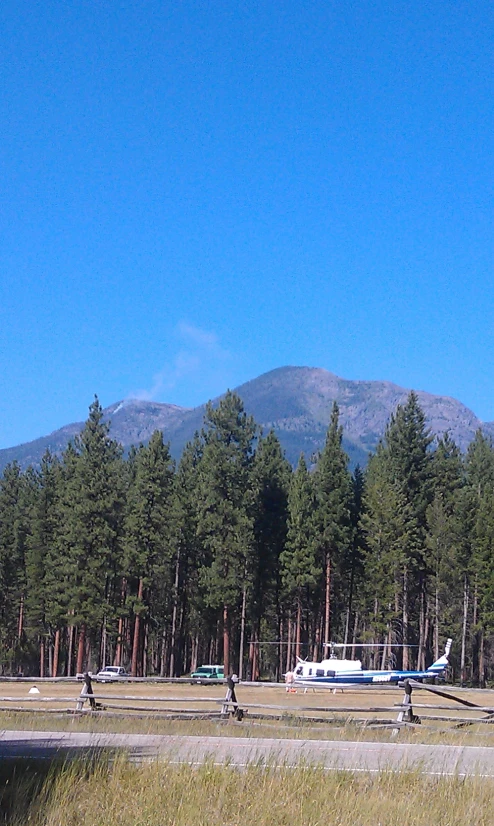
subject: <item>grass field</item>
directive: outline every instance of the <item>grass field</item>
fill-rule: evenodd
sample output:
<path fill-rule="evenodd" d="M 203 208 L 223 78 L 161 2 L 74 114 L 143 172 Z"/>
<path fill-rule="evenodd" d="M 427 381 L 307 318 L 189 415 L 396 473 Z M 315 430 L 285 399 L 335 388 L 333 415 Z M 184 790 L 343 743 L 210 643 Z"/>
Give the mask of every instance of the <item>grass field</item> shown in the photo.
<path fill-rule="evenodd" d="M 138 733 L 185 733 L 190 734 L 276 736 L 313 738 L 330 737 L 385 739 L 390 737 L 390 729 L 363 728 L 364 722 L 396 719 L 398 710 L 392 707 L 402 702 L 402 689 L 386 688 L 358 690 L 351 689 L 336 693 L 324 690 L 287 694 L 283 686 L 252 686 L 246 683 L 237 687 L 237 700 L 248 712 L 243 722 L 166 719 L 162 713 L 187 709 L 196 714 L 219 713 L 226 686 L 155 683 L 94 684 L 93 689 L 106 709 L 94 715 L 70 716 L 63 710 L 74 711 L 81 688 L 81 683 L 37 683 L 40 695 L 29 695 L 32 682 L 0 683 L 0 727 L 6 729 L 21 729 L 107 731 Z M 450 714 L 464 718 L 472 716 L 467 710 L 424 691 L 414 692 L 414 710 L 423 720 L 422 725 L 400 733 L 400 740 L 409 739 L 413 742 L 442 742 L 468 744 L 481 742 L 485 745 L 494 744 L 494 728 L 490 725 L 478 725 L 454 730 L 454 724 L 434 721 L 430 715 Z M 494 706 L 494 691 L 473 692 L 461 692 L 461 698 L 490 707 Z M 419 709 L 418 704 L 430 702 L 450 707 L 450 712 Z M 389 707 L 392 711 L 367 711 Z M 130 710 L 123 711 L 117 706 L 124 706 Z M 314 718 L 327 721 L 314 723 Z M 350 707 L 361 711 L 348 712 Z"/>
<path fill-rule="evenodd" d="M 207 762 L 200 766 L 174 765 L 163 760 L 135 766 L 124 755 L 109 762 L 105 758 L 56 762 L 28 760 L 4 760 L 0 768 L 0 823 L 11 826 L 186 826 L 253 826 L 319 826 L 325 824 L 340 826 L 491 826 L 494 782 L 485 778 L 426 777 L 417 773 L 394 774 L 386 771 L 376 774 L 326 771 L 320 767 L 304 765 L 295 768 L 252 765 L 241 771 Z M 38 683 L 39 696 L 27 693 L 35 681 L 0 684 L 0 712 L 0 728 L 7 729 L 182 734 L 206 734 L 210 736 L 236 736 L 389 740 L 390 729 L 364 728 L 362 720 L 395 719 L 397 711 L 367 711 L 401 704 L 403 693 L 401 689 L 351 690 L 334 694 L 328 691 L 287 694 L 283 686 L 238 686 L 238 702 L 249 711 L 244 720 L 165 719 L 159 712 L 148 713 L 150 708 L 186 708 L 199 713 L 218 711 L 226 692 L 223 685 L 155 684 L 134 683 L 93 685 L 106 709 L 94 715 L 68 715 L 63 709 L 75 709 L 81 683 Z M 457 745 L 494 744 L 490 724 L 458 729 L 428 719 L 423 725 L 400 731 L 399 742 L 451 743 Z M 460 697 L 488 707 L 494 705 L 494 692 L 462 692 Z M 455 706 L 424 692 L 414 692 L 413 700 Z M 111 707 L 128 705 L 136 710 L 121 712 Z M 326 723 L 315 723 L 310 717 L 325 717 Z M 456 715 L 469 716 L 465 710 L 455 708 Z M 256 712 L 266 715 L 266 719 L 255 719 Z M 425 716 L 426 711 L 415 707 L 415 712 Z M 349 707 L 363 710 L 349 713 Z"/>
<path fill-rule="evenodd" d="M 494 782 L 479 778 L 429 778 L 413 773 L 353 774 L 339 771 L 327 772 L 318 767 L 302 766 L 294 769 L 252 765 L 241 771 L 206 763 L 198 768 L 155 762 L 136 767 L 122 758 L 110 764 L 103 761 L 52 765 L 3 764 L 0 769 L 0 821 L 11 826 L 141 826 L 254 826 L 319 826 L 324 823 L 338 826 L 491 826 Z"/>

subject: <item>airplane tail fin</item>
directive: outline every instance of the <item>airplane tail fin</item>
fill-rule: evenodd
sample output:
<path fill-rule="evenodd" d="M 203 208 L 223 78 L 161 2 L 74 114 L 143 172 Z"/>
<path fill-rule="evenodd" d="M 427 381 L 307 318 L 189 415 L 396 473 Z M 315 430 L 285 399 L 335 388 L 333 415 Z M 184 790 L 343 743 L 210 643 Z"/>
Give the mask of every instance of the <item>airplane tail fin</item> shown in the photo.
<path fill-rule="evenodd" d="M 445 670 L 449 663 L 449 659 L 448 659 L 451 648 L 452 643 L 452 639 L 448 639 L 446 643 L 445 650 L 444 654 L 435 662 L 430 666 L 426 669 L 427 673 L 434 674 L 441 674 Z"/>

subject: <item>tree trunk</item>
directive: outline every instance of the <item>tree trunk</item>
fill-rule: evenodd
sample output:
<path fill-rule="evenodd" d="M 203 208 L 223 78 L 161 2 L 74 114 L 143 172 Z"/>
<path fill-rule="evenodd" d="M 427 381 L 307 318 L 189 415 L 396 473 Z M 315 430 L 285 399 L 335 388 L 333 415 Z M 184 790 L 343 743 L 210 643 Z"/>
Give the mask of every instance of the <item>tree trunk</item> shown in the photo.
<path fill-rule="evenodd" d="M 45 675 L 44 673 L 45 663 L 45 639 L 43 636 L 40 641 L 40 676 L 42 679 Z"/>
<path fill-rule="evenodd" d="M 138 659 L 140 636 L 140 614 L 136 612 L 135 616 L 133 642 L 131 664 L 131 676 L 136 677 L 137 675 Z M 142 603 L 143 591 L 143 578 L 139 578 L 138 594 L 137 598 L 139 603 Z M 140 604 L 138 608 L 140 611 Z"/>
<path fill-rule="evenodd" d="M 352 640 L 351 659 L 355 659 L 356 653 L 356 641 L 358 626 L 358 611 L 356 611 L 354 618 L 354 625 L 353 629 Z"/>
<path fill-rule="evenodd" d="M 315 632 L 315 640 L 313 648 L 313 661 L 315 662 L 319 661 L 319 650 L 320 646 L 321 630 L 320 624 L 318 621 Z"/>
<path fill-rule="evenodd" d="M 429 608 L 427 602 L 426 603 L 425 628 L 425 639 L 427 642 L 428 636 L 429 638 L 430 624 L 430 615 Z M 423 666 L 424 670 L 426 668 L 425 655 L 425 648 L 424 651 L 424 661 Z"/>
<path fill-rule="evenodd" d="M 72 676 L 72 665 L 73 653 L 75 630 L 75 626 L 71 625 L 68 629 L 69 642 L 68 646 L 67 669 L 67 676 Z"/>
<path fill-rule="evenodd" d="M 342 654 L 342 658 L 345 659 L 346 657 L 346 651 L 348 643 L 349 632 L 350 614 L 350 606 L 348 606 L 346 612 L 345 624 L 344 639 L 344 644 Z"/>
<path fill-rule="evenodd" d="M 469 595 L 467 574 L 464 575 L 463 612 L 462 634 L 461 643 L 460 675 L 460 678 L 462 685 L 466 682 L 466 639 L 467 631 L 468 611 Z"/>
<path fill-rule="evenodd" d="M 124 621 L 123 616 L 120 616 L 118 622 L 118 629 L 116 649 L 115 650 L 114 665 L 121 666 L 122 664 L 123 637 L 124 631 Z M 122 580 L 120 600 L 120 605 L 123 610 L 126 598 L 127 581 L 125 577 Z"/>
<path fill-rule="evenodd" d="M 478 610 L 478 591 L 477 574 L 475 577 L 473 604 L 473 615 L 472 620 L 474 632 L 473 639 L 474 644 L 472 650 L 472 655 L 471 676 L 473 684 L 478 684 L 478 653 L 479 655 L 478 646 L 478 632 L 476 628 L 477 624 Z"/>
<path fill-rule="evenodd" d="M 161 634 L 161 638 L 160 651 L 161 649 L 160 658 L 160 677 L 164 677 L 166 673 L 167 657 L 167 636 L 166 625 L 164 625 Z M 193 667 L 192 670 L 196 670 Z"/>
<path fill-rule="evenodd" d="M 326 555 L 326 565 L 325 588 L 325 615 L 324 638 L 323 643 L 329 643 L 331 630 L 330 623 L 331 612 L 330 597 L 331 571 L 331 559 L 328 552 Z"/>
<path fill-rule="evenodd" d="M 198 636 L 196 633 L 192 641 L 191 660 L 191 671 L 197 670 L 198 664 L 198 655 L 199 641 Z"/>
<path fill-rule="evenodd" d="M 278 650 L 278 663 L 276 680 L 278 681 L 281 679 L 284 672 L 284 648 L 283 644 L 284 640 L 284 626 L 283 617 L 279 615 L 278 626 L 279 630 L 278 637 L 279 641 Z"/>
<path fill-rule="evenodd" d="M 180 565 L 180 551 L 178 551 L 176 560 L 173 596 L 172 623 L 171 628 L 170 654 L 169 677 L 175 677 L 175 660 L 176 638 L 176 632 L 178 608 L 179 571 Z"/>
<path fill-rule="evenodd" d="M 123 633 L 123 617 L 119 617 L 118 623 L 117 642 L 115 651 L 114 664 L 116 666 L 121 666 L 122 662 Z"/>
<path fill-rule="evenodd" d="M 106 617 L 104 617 L 102 629 L 100 650 L 101 668 L 106 668 L 107 651 L 107 640 L 106 621 Z"/>
<path fill-rule="evenodd" d="M 417 666 L 418 670 L 424 670 L 425 668 L 426 622 L 426 610 L 423 577 L 421 577 L 420 586 L 420 592 L 419 597 L 420 601 L 419 616 L 419 645 L 417 661 Z"/>
<path fill-rule="evenodd" d="M 246 586 L 244 585 L 242 596 L 241 623 L 240 635 L 239 658 L 239 670 L 238 672 L 239 680 L 242 680 L 243 674 L 243 665 L 244 643 L 245 634 L 246 612 Z"/>
<path fill-rule="evenodd" d="M 483 628 L 480 629 L 479 650 L 479 684 L 480 688 L 486 688 L 485 673 L 485 667 L 484 644 L 484 632 Z"/>
<path fill-rule="evenodd" d="M 381 667 L 380 665 L 381 670 L 385 670 L 386 666 L 386 662 L 388 651 L 390 648 L 391 634 L 390 625 L 388 622 L 388 631 L 387 631 L 385 643 L 382 650 L 381 663 Z"/>
<path fill-rule="evenodd" d="M 141 634 L 142 639 L 140 648 L 141 654 L 140 672 L 139 676 L 146 677 L 147 675 L 148 656 L 149 634 L 149 622 L 144 622 Z"/>
<path fill-rule="evenodd" d="M 409 670 L 408 636 L 408 626 L 409 622 L 408 607 L 408 571 L 405 565 L 403 572 L 403 591 L 402 614 L 402 619 L 403 651 L 403 670 Z"/>
<path fill-rule="evenodd" d="M 286 664 L 285 671 L 287 672 L 291 670 L 291 637 L 292 627 L 291 616 L 289 613 L 287 623 L 287 645 Z"/>
<path fill-rule="evenodd" d="M 374 600 L 373 619 L 373 633 L 372 640 L 374 645 L 379 642 L 379 638 L 376 634 L 376 630 L 378 618 L 381 613 L 379 609 L 379 601 L 376 596 Z M 376 656 L 378 649 L 372 648 L 368 655 L 364 648 L 362 651 L 362 657 L 365 657 L 366 661 L 370 658 L 371 668 L 376 670 Z"/>
<path fill-rule="evenodd" d="M 343 658 L 346 658 L 346 650 L 348 643 L 350 622 L 353 605 L 353 596 L 355 580 L 355 546 L 352 555 L 352 561 L 350 575 L 349 590 L 347 610 L 345 630 L 344 646 L 343 653 Z"/>
<path fill-rule="evenodd" d="M 23 631 L 24 613 L 24 595 L 21 595 L 20 602 L 19 610 L 18 633 L 18 639 L 20 643 Z"/>
<path fill-rule="evenodd" d="M 259 661 L 260 657 L 259 646 L 259 640 L 260 634 L 258 629 L 255 629 L 253 638 L 254 642 L 252 653 L 251 674 L 251 679 L 256 682 L 259 678 Z"/>
<path fill-rule="evenodd" d="M 185 605 L 183 599 L 180 605 L 177 639 L 177 656 L 179 657 L 178 666 L 175 670 L 179 676 L 185 673 L 186 667 L 185 662 L 186 652 L 185 648 L 184 627 Z"/>
<path fill-rule="evenodd" d="M 223 607 L 223 645 L 224 667 L 224 672 L 225 676 L 230 675 L 230 643 L 229 612 L 229 607 L 225 604 Z"/>
<path fill-rule="evenodd" d="M 92 642 L 90 636 L 88 636 L 86 632 L 86 645 L 85 649 L 86 661 L 86 670 L 90 670 L 92 663 Z"/>
<path fill-rule="evenodd" d="M 296 661 L 302 655 L 300 650 L 301 646 L 301 600 L 299 595 L 297 602 L 297 609 L 296 632 L 296 640 L 295 651 Z"/>
<path fill-rule="evenodd" d="M 439 590 L 437 576 L 436 577 L 435 595 L 434 612 L 434 661 L 437 661 L 439 658 Z"/>
<path fill-rule="evenodd" d="M 52 677 L 57 677 L 58 673 L 59 654 L 60 644 L 60 630 L 61 629 L 57 628 L 55 633 L 54 646 L 53 658 L 52 673 Z"/>
<path fill-rule="evenodd" d="M 76 673 L 79 674 L 83 673 L 86 636 L 86 626 L 83 622 L 79 630 L 78 644 L 76 666 Z"/>
<path fill-rule="evenodd" d="M 396 627 L 398 627 L 399 616 L 400 610 L 400 583 L 401 581 L 398 575 L 395 575 L 394 600 L 394 611 L 395 615 Z M 403 647 L 398 648 L 397 659 L 399 668 L 403 668 Z M 397 641 L 395 633 L 395 644 Z M 403 643 L 403 638 L 401 638 L 401 642 Z"/>

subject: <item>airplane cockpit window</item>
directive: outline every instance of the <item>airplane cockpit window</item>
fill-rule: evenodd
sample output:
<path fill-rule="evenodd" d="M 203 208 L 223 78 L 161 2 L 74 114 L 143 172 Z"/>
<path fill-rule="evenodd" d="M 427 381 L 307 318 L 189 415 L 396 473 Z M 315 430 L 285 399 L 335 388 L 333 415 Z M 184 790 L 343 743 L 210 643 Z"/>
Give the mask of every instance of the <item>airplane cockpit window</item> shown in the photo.
<path fill-rule="evenodd" d="M 301 675 L 303 672 L 303 666 L 299 665 L 295 672 L 297 675 Z"/>

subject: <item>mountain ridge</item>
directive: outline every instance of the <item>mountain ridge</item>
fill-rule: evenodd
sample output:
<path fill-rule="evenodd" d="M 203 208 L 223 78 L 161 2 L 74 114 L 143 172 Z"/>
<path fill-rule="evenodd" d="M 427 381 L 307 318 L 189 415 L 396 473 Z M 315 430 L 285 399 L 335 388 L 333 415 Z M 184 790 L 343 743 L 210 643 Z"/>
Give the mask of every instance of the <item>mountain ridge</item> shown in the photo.
<path fill-rule="evenodd" d="M 322 448 L 333 402 L 337 401 L 340 408 L 340 420 L 344 430 L 344 445 L 353 464 L 364 464 L 382 436 L 387 422 L 397 406 L 405 401 L 410 391 L 389 381 L 344 379 L 322 368 L 287 366 L 276 368 L 235 388 L 243 401 L 247 412 L 252 414 L 265 433 L 272 429 L 276 432 L 289 460 L 295 465 L 302 451 L 309 457 Z M 111 421 L 111 435 L 127 449 L 149 439 L 154 430 L 160 429 L 171 446 L 172 455 L 178 459 L 184 446 L 202 426 L 206 403 L 192 409 L 164 403 L 132 399 L 127 399 L 112 404 L 104 409 L 105 418 Z M 479 427 L 488 435 L 494 435 L 494 423 L 481 421 L 471 410 L 454 398 L 416 390 L 417 395 L 432 433 L 438 436 L 448 431 L 461 449 L 465 450 Z M 15 459 L 24 468 L 31 464 L 38 465 L 46 449 L 58 455 L 83 427 L 84 421 L 65 425 L 46 436 L 13 447 L 0 450 L 0 470 Z M 220 395 L 212 403 L 218 403 Z"/>

